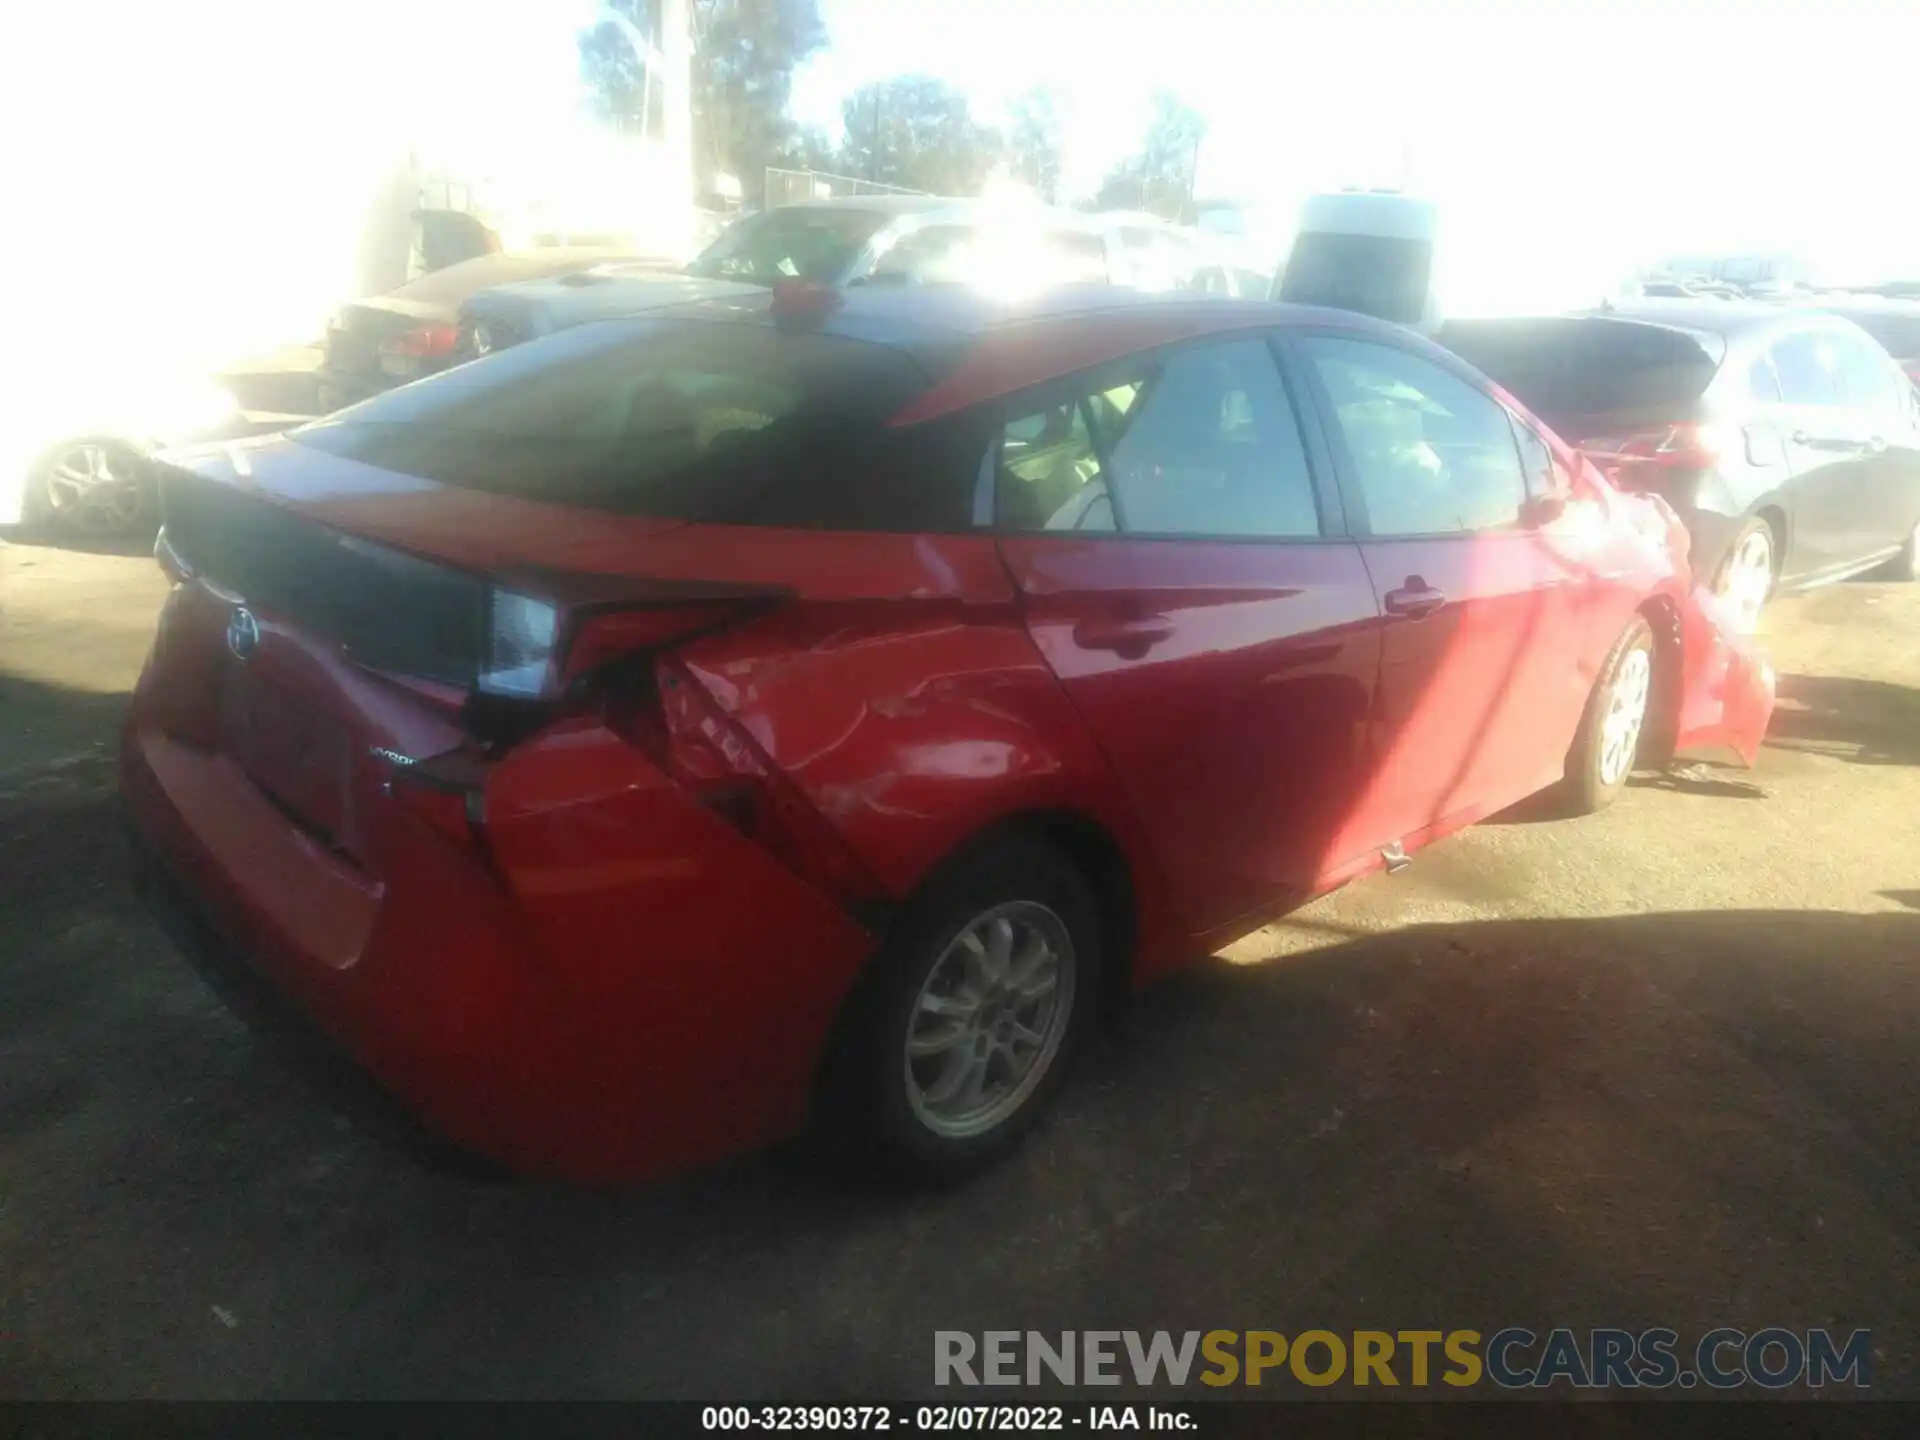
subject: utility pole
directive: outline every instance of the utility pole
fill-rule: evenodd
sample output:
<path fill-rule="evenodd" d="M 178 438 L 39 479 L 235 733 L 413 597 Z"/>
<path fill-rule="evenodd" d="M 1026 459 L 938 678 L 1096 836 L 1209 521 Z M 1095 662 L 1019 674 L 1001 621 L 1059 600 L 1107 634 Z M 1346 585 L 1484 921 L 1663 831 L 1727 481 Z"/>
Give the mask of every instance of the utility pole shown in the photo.
<path fill-rule="evenodd" d="M 868 181 L 877 185 L 881 146 L 881 108 L 882 92 L 880 83 L 875 83 L 872 105 L 872 140 L 870 152 Z"/>

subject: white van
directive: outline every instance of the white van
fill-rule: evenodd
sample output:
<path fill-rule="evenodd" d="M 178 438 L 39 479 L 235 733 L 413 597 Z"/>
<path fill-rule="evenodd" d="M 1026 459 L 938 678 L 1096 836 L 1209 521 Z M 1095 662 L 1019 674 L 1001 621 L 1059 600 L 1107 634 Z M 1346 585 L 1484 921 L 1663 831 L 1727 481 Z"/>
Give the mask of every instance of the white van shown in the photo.
<path fill-rule="evenodd" d="M 1303 203 L 1289 255 L 1274 284 L 1273 298 L 1287 302 L 1317 305 L 1363 313 L 1432 335 L 1441 322 L 1435 270 L 1440 218 L 1435 203 L 1404 194 L 1368 191 L 1314 195 Z"/>
<path fill-rule="evenodd" d="M 1273 299 L 1356 311 L 1434 336 L 1448 319 L 1495 317 L 1589 309 L 1615 302 L 1630 293 L 1631 267 L 1582 232 L 1565 235 L 1547 248 L 1537 232 L 1483 206 L 1449 205 L 1443 214 L 1437 202 L 1396 191 L 1352 191 L 1311 196 L 1302 205 L 1292 249 L 1273 286 Z"/>

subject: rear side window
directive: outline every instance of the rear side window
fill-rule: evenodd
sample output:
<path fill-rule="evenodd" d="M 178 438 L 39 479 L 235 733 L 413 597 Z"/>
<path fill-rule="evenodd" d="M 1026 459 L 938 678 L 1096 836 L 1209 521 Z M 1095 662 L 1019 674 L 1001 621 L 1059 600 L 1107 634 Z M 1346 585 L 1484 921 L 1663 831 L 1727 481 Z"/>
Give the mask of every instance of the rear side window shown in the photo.
<path fill-rule="evenodd" d="M 1764 354 L 1754 360 L 1748 370 L 1748 390 L 1751 398 L 1763 404 L 1778 403 L 1782 397 L 1779 381 L 1770 358 Z"/>
<path fill-rule="evenodd" d="M 1502 387 L 1550 426 L 1570 418 L 1641 409 L 1661 409 L 1675 417 L 1702 395 L 1714 377 L 1721 355 L 1692 333 L 1662 326 L 1599 318 L 1557 317 L 1516 320 L 1457 321 L 1442 327 L 1440 342 Z"/>
<path fill-rule="evenodd" d="M 1001 527 L 1017 530 L 1110 531 L 1116 529 L 1113 507 L 1092 438 L 1087 409 L 1078 395 L 1069 394 L 1050 403 L 1010 416 L 1003 430 L 998 454 L 997 515 Z"/>
<path fill-rule="evenodd" d="M 1839 404 L 1840 397 L 1837 370 L 1825 336 L 1816 332 L 1801 332 L 1785 337 L 1774 345 L 1770 352 L 1784 401 L 1790 404 L 1827 406 Z"/>
<path fill-rule="evenodd" d="M 1510 413 L 1489 395 L 1421 357 L 1387 345 L 1314 336 L 1302 342 L 1330 399 L 1349 467 L 1364 505 L 1368 530 L 1376 536 L 1446 535 L 1513 528 L 1520 523 L 1528 491 Z"/>
<path fill-rule="evenodd" d="M 1425 311 L 1433 259 L 1431 242 L 1399 237 L 1331 232 L 1305 232 L 1298 236 L 1278 283 L 1278 300 L 1341 309 L 1404 325 L 1418 324 Z"/>
<path fill-rule="evenodd" d="M 928 383 L 909 358 L 887 347 L 768 325 L 677 321 L 618 321 L 579 327 L 393 391 L 291 433 L 303 445 L 384 469 L 464 489 L 624 514 L 712 523 L 834 524 L 852 528 L 913 530 L 948 501 L 966 517 L 985 437 L 968 472 L 903 465 L 901 436 L 884 432 L 884 420 Z M 913 487 L 950 487 L 943 502 Z M 926 454 L 950 448 L 928 433 Z M 896 476 L 889 486 L 872 483 L 879 469 Z"/>
<path fill-rule="evenodd" d="M 1301 539 L 1321 534 L 1311 477 L 1292 407 L 1270 350 L 1259 340 L 1188 348 L 1118 369 L 1045 406 L 1009 417 L 1000 452 L 1000 523 L 1007 529 L 1056 531 L 1118 531 L 1153 536 Z"/>
<path fill-rule="evenodd" d="M 1906 383 L 1884 351 L 1868 336 L 1840 334 L 1830 337 L 1828 342 L 1836 361 L 1842 395 L 1847 404 L 1862 410 L 1889 411 L 1899 408 Z"/>

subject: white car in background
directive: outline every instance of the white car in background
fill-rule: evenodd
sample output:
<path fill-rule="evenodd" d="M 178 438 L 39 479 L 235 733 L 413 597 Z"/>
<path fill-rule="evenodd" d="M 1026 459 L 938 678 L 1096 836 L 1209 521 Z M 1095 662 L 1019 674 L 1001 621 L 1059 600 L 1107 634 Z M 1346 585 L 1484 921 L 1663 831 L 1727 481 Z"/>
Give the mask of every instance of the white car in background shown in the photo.
<path fill-rule="evenodd" d="M 159 366 L 139 366 L 95 360 L 84 366 L 49 365 L 42 373 L 17 377 L 13 404 L 0 419 L 0 526 L 55 538 L 137 535 L 157 525 L 157 502 L 147 463 L 156 452 L 170 446 L 239 437 L 280 429 L 302 417 L 243 412 L 230 390 L 216 377 Z"/>

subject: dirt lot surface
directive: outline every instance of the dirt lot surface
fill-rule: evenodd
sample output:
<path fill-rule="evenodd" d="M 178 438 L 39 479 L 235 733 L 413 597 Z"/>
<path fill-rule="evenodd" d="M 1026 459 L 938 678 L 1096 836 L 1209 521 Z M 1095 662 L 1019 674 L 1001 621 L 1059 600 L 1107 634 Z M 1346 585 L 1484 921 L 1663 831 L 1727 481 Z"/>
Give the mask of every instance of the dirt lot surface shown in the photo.
<path fill-rule="evenodd" d="M 866 1396 L 928 1393 L 935 1329 L 1388 1328 L 1827 1326 L 1873 1330 L 1878 1395 L 1920 1393 L 1920 588 L 1851 584 L 1778 604 L 1769 631 L 1785 697 L 1759 768 L 1637 785 L 1612 812 L 1586 821 L 1491 824 L 1428 851 L 1402 877 L 1370 879 L 1242 942 L 1221 961 L 1147 994 L 1086 1062 L 1049 1123 L 1003 1168 L 958 1194 L 906 1197 L 852 1189 L 792 1155 L 757 1156 L 661 1188 L 611 1195 L 460 1179 L 423 1170 L 342 1122 L 206 991 L 131 900 L 110 801 L 112 727 L 141 660 L 163 584 L 149 560 L 0 545 L 0 1394 L 47 1396 Z"/>

